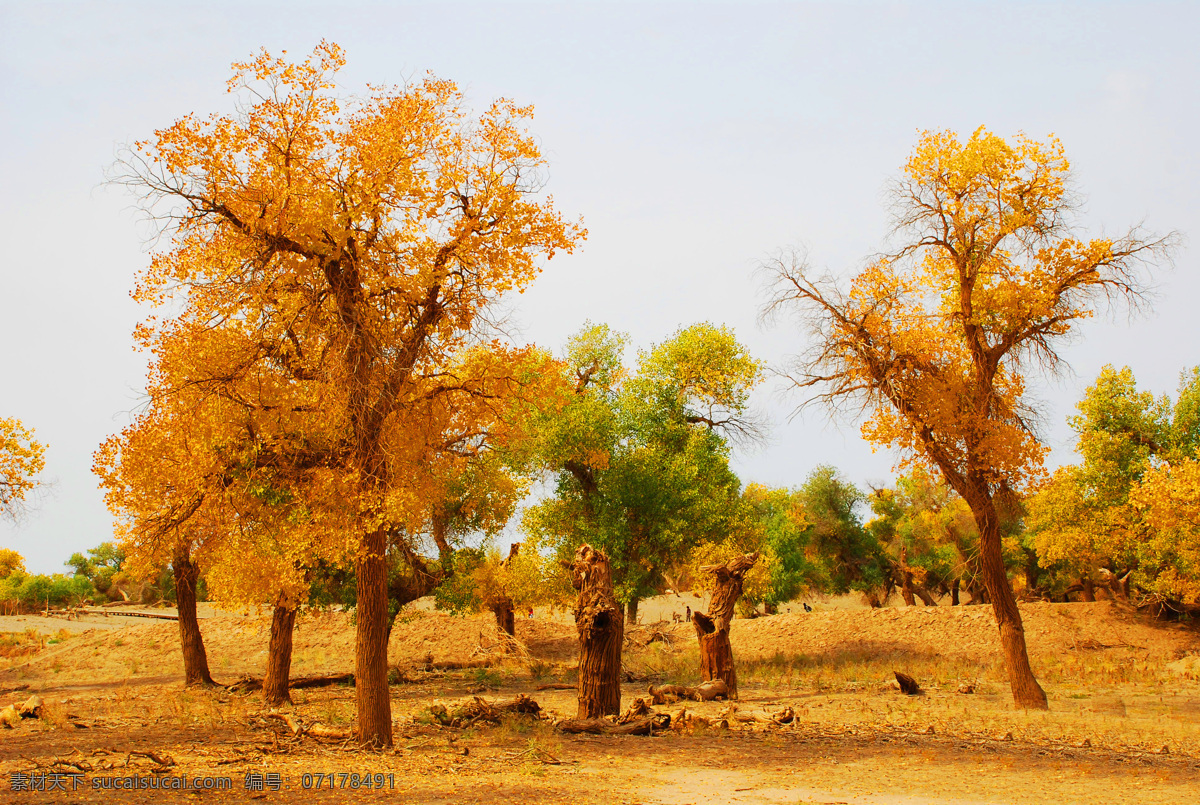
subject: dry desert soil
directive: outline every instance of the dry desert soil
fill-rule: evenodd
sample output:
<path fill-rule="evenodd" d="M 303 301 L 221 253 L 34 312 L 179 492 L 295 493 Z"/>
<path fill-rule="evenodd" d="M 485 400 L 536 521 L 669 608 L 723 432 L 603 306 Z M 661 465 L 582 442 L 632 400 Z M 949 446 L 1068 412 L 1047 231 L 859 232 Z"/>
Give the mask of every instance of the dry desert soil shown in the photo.
<path fill-rule="evenodd" d="M 176 622 L 114 615 L 82 618 L 0 618 L 0 632 L 23 633 L 0 663 L 0 708 L 41 696 L 42 714 L 0 731 L 0 802 L 25 803 L 526 803 L 841 803 L 859 805 L 1002 803 L 1193 803 L 1200 800 L 1200 634 L 1194 627 L 1155 623 L 1114 602 L 1022 605 L 1032 662 L 1049 696 L 1049 712 L 1014 712 L 998 652 L 990 607 L 851 608 L 829 600 L 813 608 L 733 623 L 732 644 L 739 663 L 739 702 L 678 703 L 659 710 L 696 716 L 685 727 L 643 736 L 581 736 L 562 733 L 554 722 L 575 715 L 574 691 L 538 687 L 574 680 L 575 634 L 568 613 L 539 611 L 517 623 L 518 645 L 503 650 L 489 617 L 454 617 L 419 604 L 403 614 L 392 635 L 394 750 L 369 753 L 338 737 L 296 736 L 277 714 L 336 733 L 354 729 L 354 688 L 346 684 L 293 691 L 294 705 L 272 712 L 257 693 L 184 688 Z M 648 682 L 695 683 L 698 657 L 691 628 L 671 618 L 705 602 L 686 593 L 645 603 L 640 626 L 626 628 L 624 706 L 645 694 Z M 230 612 L 204 605 L 201 624 L 214 677 L 224 685 L 264 671 L 269 614 Z M 352 672 L 353 624 L 344 612 L 302 616 L 296 635 L 292 677 Z M 547 716 L 443 728 L 430 715 L 430 705 L 510 701 L 520 693 L 535 697 Z M 922 683 L 923 695 L 906 697 L 891 685 L 893 670 L 908 673 Z M 161 787 L 187 781 L 189 789 L 111 789 L 153 781 Z M 445 671 L 437 665 L 485 660 L 492 666 Z M 795 718 L 779 725 L 768 717 L 790 706 Z"/>

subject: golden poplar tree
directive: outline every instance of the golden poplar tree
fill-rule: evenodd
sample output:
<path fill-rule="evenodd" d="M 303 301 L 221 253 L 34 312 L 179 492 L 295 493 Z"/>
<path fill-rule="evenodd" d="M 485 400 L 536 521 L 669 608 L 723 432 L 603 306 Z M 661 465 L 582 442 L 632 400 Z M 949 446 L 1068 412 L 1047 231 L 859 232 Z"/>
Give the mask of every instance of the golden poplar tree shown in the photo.
<path fill-rule="evenodd" d="M 169 223 L 170 248 L 155 255 L 134 296 L 164 310 L 138 331 L 144 343 L 157 354 L 173 349 L 172 341 L 223 342 L 221 354 L 197 348 L 186 371 L 164 380 L 169 389 L 194 388 L 244 408 L 250 465 L 289 474 L 323 468 L 338 507 L 350 513 L 357 583 L 356 684 L 361 744 L 388 747 L 392 741 L 386 653 L 387 625 L 386 552 L 389 535 L 415 531 L 428 512 L 425 464 L 448 441 L 441 427 L 449 420 L 461 439 L 480 428 L 459 420 L 457 401 L 501 396 L 520 379 L 509 352 L 494 342 L 493 311 L 506 292 L 523 290 L 538 272 L 541 260 L 570 249 L 586 235 L 579 225 L 565 222 L 539 193 L 544 159 L 524 126 L 532 110 L 501 99 L 477 116 L 470 116 L 454 83 L 430 77 L 405 88 L 374 88 L 366 98 L 346 102 L 334 95 L 333 77 L 344 61 L 339 47 L 323 42 L 305 62 L 292 62 L 263 53 L 236 67 L 228 89 L 242 100 L 236 115 L 184 118 L 130 149 L 117 178 L 140 194 L 154 216 Z M 274 401 L 260 400 L 251 379 L 261 376 L 277 390 Z M 459 361 L 468 350 L 480 350 L 489 360 Z M 436 417 L 439 405 L 452 413 Z"/>
<path fill-rule="evenodd" d="M 1139 299 L 1141 264 L 1170 246 L 1170 239 L 1153 239 L 1134 229 L 1122 236 L 1081 240 L 1074 233 L 1067 160 L 1058 139 L 1038 142 L 1021 135 L 1008 142 L 980 127 L 964 142 L 951 132 L 924 133 L 891 191 L 899 249 L 873 260 L 843 291 L 832 278 L 818 277 L 799 257 L 782 257 L 768 265 L 775 292 L 764 313 L 799 307 L 810 323 L 813 347 L 796 361 L 792 376 L 797 386 L 816 391 L 816 399 L 866 412 L 862 435 L 874 444 L 897 447 L 908 461 L 935 467 L 970 507 L 980 533 L 980 569 L 996 618 L 1016 706 L 1045 709 L 1047 700 L 1030 667 L 1021 619 L 1001 557 L 1000 518 L 1013 495 L 1041 472 L 1045 451 L 1032 429 L 1038 412 L 1026 390 L 1028 373 L 1060 364 L 1058 346 L 1078 322 L 1093 315 L 1098 302 L 1119 298 Z"/>
<path fill-rule="evenodd" d="M 38 486 L 37 475 L 44 467 L 44 446 L 33 438 L 33 431 L 24 427 L 17 418 L 0 418 L 0 516 L 15 520 L 25 511 L 26 495 Z"/>

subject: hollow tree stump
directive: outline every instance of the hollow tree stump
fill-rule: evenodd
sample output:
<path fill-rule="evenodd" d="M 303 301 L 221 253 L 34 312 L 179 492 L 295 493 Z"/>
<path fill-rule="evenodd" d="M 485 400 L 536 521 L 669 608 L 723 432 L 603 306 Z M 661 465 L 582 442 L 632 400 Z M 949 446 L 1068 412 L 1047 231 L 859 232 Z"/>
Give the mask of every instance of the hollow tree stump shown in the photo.
<path fill-rule="evenodd" d="M 720 679 L 726 683 L 729 699 L 737 699 L 736 676 L 729 636 L 729 630 L 736 604 L 742 593 L 744 574 L 758 561 L 759 553 L 751 553 L 736 557 L 724 564 L 703 566 L 700 571 L 714 575 L 714 583 L 709 613 L 693 612 L 692 619 L 699 642 L 701 680 L 708 681 Z"/>
<path fill-rule="evenodd" d="M 573 562 L 562 562 L 571 571 L 573 587 L 580 592 L 574 612 L 580 647 L 578 690 L 578 719 L 592 719 L 620 713 L 620 681 L 624 618 L 622 610 L 614 598 L 611 566 L 607 555 L 586 544 L 577 549 Z"/>

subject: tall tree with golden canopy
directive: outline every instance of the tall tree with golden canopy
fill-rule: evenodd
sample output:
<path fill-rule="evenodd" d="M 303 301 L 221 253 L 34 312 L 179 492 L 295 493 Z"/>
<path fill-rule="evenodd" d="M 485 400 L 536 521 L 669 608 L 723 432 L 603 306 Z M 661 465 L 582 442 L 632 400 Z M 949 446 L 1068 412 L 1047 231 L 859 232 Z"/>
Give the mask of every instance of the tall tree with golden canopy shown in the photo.
<path fill-rule="evenodd" d="M 782 257 L 766 265 L 774 289 L 764 315 L 798 309 L 810 325 L 813 346 L 796 360 L 791 376 L 798 388 L 815 390 L 814 399 L 867 414 L 862 433 L 871 443 L 899 448 L 906 461 L 934 466 L 970 506 L 980 534 L 980 568 L 996 618 L 1014 700 L 1018 707 L 1044 709 L 1047 700 L 1030 667 L 1021 619 L 1001 558 L 1000 517 L 1016 492 L 1041 473 L 1046 450 L 1033 430 L 1038 411 L 1027 395 L 1026 376 L 1037 369 L 1054 370 L 1061 362 L 1058 347 L 1078 322 L 1093 315 L 1100 301 L 1141 299 L 1143 263 L 1168 251 L 1172 238 L 1151 238 L 1135 228 L 1120 237 L 1076 238 L 1066 156 L 1058 139 L 1037 142 L 1020 134 L 1008 142 L 980 127 L 964 142 L 951 132 L 924 133 L 891 191 L 898 250 L 872 260 L 844 292 L 831 277 L 818 277 L 799 257 Z"/>
<path fill-rule="evenodd" d="M 357 593 L 356 680 L 360 743 L 371 747 L 392 745 L 386 654 L 388 604 L 385 553 L 389 534 L 416 529 L 427 508 L 424 494 L 408 478 L 444 440 L 426 413 L 433 403 L 502 393 L 506 351 L 492 342 L 493 312 L 502 295 L 530 284 L 543 259 L 573 248 L 586 232 L 560 218 L 549 199 L 539 197 L 543 158 L 524 125 L 532 111 L 502 99 L 473 118 L 454 83 L 429 77 L 406 88 L 374 88 L 366 98 L 345 102 L 334 95 L 333 77 L 344 61 L 339 47 L 324 42 L 300 64 L 262 54 L 236 67 L 228 89 L 241 99 L 234 116 L 186 117 L 132 148 L 116 179 L 135 188 L 155 216 L 170 223 L 170 249 L 155 255 L 134 296 L 168 312 L 142 326 L 139 337 L 154 352 L 176 336 L 201 340 L 215 327 L 245 336 L 235 361 L 197 351 L 189 375 L 171 380 L 244 402 L 242 380 L 268 365 L 286 387 L 288 434 L 255 439 L 255 466 L 330 467 L 352 493 L 339 498 L 353 513 Z M 455 358 L 470 348 L 488 349 L 497 359 L 479 362 L 483 378 Z"/>

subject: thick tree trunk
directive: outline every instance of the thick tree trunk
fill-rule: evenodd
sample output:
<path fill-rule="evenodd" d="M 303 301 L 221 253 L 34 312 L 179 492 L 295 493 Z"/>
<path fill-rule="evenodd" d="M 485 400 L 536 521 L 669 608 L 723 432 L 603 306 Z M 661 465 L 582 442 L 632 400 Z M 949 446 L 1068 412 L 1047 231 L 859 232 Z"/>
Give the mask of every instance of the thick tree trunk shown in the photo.
<path fill-rule="evenodd" d="M 737 557 L 722 565 L 703 566 L 702 571 L 713 574 L 715 578 L 708 614 L 697 612 L 693 613 L 692 619 L 698 638 L 700 650 L 701 680 L 706 681 L 720 679 L 726 683 L 731 701 L 737 698 L 736 676 L 729 636 L 729 631 L 737 601 L 742 593 L 744 575 L 756 562 L 760 554 L 752 553 Z"/>
<path fill-rule="evenodd" d="M 990 494 L 984 493 L 971 496 L 967 501 L 975 517 L 980 536 L 980 570 L 996 618 L 1015 707 L 1027 709 L 1048 709 L 1046 694 L 1037 681 L 1030 666 L 1021 616 L 1003 564 L 998 516 Z"/>
<path fill-rule="evenodd" d="M 626 606 L 625 624 L 629 625 L 635 625 L 638 619 L 639 599 L 636 597 L 631 597 Z"/>
<path fill-rule="evenodd" d="M 1096 601 L 1094 584 L 1090 577 L 1084 577 L 1081 579 L 1082 595 L 1082 600 L 1085 602 L 1094 602 Z"/>
<path fill-rule="evenodd" d="M 357 589 L 355 667 L 357 710 L 359 720 L 357 740 L 361 746 L 373 748 L 390 748 L 393 744 L 390 696 L 387 680 L 388 604 L 385 531 L 381 528 L 365 535 L 356 563 Z"/>
<path fill-rule="evenodd" d="M 491 603 L 491 609 L 496 620 L 497 628 L 502 632 L 507 634 L 511 637 L 515 637 L 515 622 L 514 605 L 512 599 L 507 597 L 502 600 Z"/>
<path fill-rule="evenodd" d="M 951 606 L 960 606 L 959 592 L 960 594 L 960 580 L 956 578 L 952 581 L 951 592 Z"/>
<path fill-rule="evenodd" d="M 293 642 L 294 626 L 297 609 L 278 603 L 273 608 L 266 673 L 263 680 L 264 699 L 268 705 L 275 706 L 291 702 L 289 687 Z"/>
<path fill-rule="evenodd" d="M 173 559 L 173 572 L 175 584 L 178 618 L 185 675 L 185 686 L 214 685 L 210 674 L 202 635 L 199 628 L 197 614 L 196 585 L 200 571 L 186 552 L 178 552 Z"/>
<path fill-rule="evenodd" d="M 585 544 L 577 550 L 573 562 L 563 564 L 571 570 L 573 585 L 579 592 L 575 615 L 580 647 L 577 719 L 591 719 L 620 713 L 620 695 L 621 655 L 624 622 L 621 609 L 614 599 L 611 566 L 605 554 Z"/>

